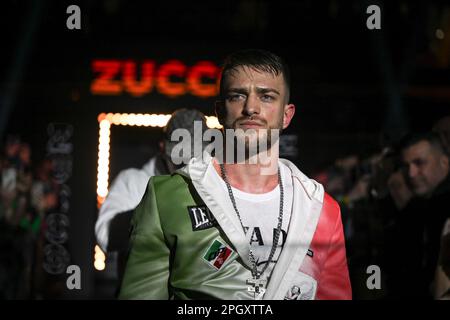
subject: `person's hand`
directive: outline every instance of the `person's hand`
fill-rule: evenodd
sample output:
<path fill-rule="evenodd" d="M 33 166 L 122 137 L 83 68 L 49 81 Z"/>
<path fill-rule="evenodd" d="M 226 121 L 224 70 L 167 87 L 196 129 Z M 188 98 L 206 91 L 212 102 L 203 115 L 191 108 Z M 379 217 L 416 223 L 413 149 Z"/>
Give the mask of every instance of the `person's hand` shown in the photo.
<path fill-rule="evenodd" d="M 337 159 L 335 163 L 336 167 L 337 167 L 345 171 L 349 171 L 351 170 L 359 164 L 359 160 L 358 156 L 354 155 L 350 155 L 350 156 L 343 158 L 341 158 Z"/>
<path fill-rule="evenodd" d="M 368 196 L 368 192 L 370 181 L 370 175 L 366 174 L 361 177 L 350 191 L 347 196 L 349 201 L 352 202 L 358 201 L 358 200 L 367 198 Z"/>

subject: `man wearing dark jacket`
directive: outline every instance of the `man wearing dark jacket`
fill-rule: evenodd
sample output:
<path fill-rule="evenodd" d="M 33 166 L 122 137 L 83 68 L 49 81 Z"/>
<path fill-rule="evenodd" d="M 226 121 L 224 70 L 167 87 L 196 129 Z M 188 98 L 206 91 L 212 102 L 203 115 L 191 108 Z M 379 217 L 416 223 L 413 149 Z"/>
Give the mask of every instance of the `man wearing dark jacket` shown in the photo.
<path fill-rule="evenodd" d="M 396 236 L 392 245 L 396 261 L 397 271 L 393 275 L 391 291 L 393 298 L 419 297 L 424 298 L 431 298 L 431 287 L 438 260 L 442 230 L 445 222 L 449 215 L 448 202 L 450 195 L 449 157 L 445 151 L 438 136 L 434 133 L 419 134 L 409 135 L 403 139 L 401 146 L 401 159 L 403 163 L 405 177 L 408 184 L 415 196 L 402 211 L 401 218 L 396 231 Z"/>

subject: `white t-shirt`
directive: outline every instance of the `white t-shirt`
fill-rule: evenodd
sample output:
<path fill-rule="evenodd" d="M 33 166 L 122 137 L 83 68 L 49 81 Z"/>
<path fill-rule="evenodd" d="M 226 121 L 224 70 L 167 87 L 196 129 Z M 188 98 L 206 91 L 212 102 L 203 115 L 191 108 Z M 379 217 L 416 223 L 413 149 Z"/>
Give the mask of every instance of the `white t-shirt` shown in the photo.
<path fill-rule="evenodd" d="M 280 190 L 279 185 L 271 191 L 263 194 L 258 194 L 248 193 L 232 187 L 232 191 L 242 220 L 242 223 L 246 230 L 246 235 L 257 264 L 258 271 L 261 271 L 264 267 L 270 254 L 278 222 L 280 207 Z M 279 162 L 281 177 L 283 185 L 284 193 L 283 218 L 281 234 L 279 238 L 279 243 L 271 262 L 264 273 L 264 276 L 269 279 L 275 264 L 281 252 L 282 247 L 285 243 L 292 211 L 292 201 L 293 191 L 292 176 L 288 167 L 280 162 Z M 225 183 L 216 171 L 216 175 L 224 189 L 224 191 L 228 196 L 228 190 Z"/>

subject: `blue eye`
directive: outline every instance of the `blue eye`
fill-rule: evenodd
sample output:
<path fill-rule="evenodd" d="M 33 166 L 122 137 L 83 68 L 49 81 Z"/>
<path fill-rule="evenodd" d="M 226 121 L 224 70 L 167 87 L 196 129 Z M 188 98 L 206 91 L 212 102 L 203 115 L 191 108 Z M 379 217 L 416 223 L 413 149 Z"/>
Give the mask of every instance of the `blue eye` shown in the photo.
<path fill-rule="evenodd" d="M 227 100 L 232 101 L 230 102 L 237 101 L 243 98 L 243 95 L 239 94 L 231 94 L 227 96 Z"/>
<path fill-rule="evenodd" d="M 261 97 L 261 101 L 262 100 L 266 102 L 270 102 L 274 100 L 274 97 L 273 97 L 269 95 L 264 95 Z"/>

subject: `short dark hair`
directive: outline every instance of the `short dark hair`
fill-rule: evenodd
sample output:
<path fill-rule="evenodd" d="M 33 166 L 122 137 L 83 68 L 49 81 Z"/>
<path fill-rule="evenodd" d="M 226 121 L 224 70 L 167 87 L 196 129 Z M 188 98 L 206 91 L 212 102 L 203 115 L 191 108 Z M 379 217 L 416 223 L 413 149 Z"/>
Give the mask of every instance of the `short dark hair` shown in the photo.
<path fill-rule="evenodd" d="M 289 101 L 290 89 L 290 73 L 287 65 L 282 58 L 268 51 L 259 49 L 248 49 L 235 52 L 229 55 L 225 60 L 222 67 L 220 82 L 220 97 L 224 99 L 223 85 L 225 77 L 238 68 L 243 66 L 251 68 L 257 71 L 270 73 L 276 76 L 282 73 L 286 86 L 286 95 L 287 101 Z"/>
<path fill-rule="evenodd" d="M 400 151 L 403 151 L 408 148 L 422 141 L 426 141 L 427 142 L 442 153 L 448 156 L 446 151 L 438 134 L 434 132 L 418 132 L 414 133 L 410 133 L 406 135 L 400 140 L 399 147 Z"/>

